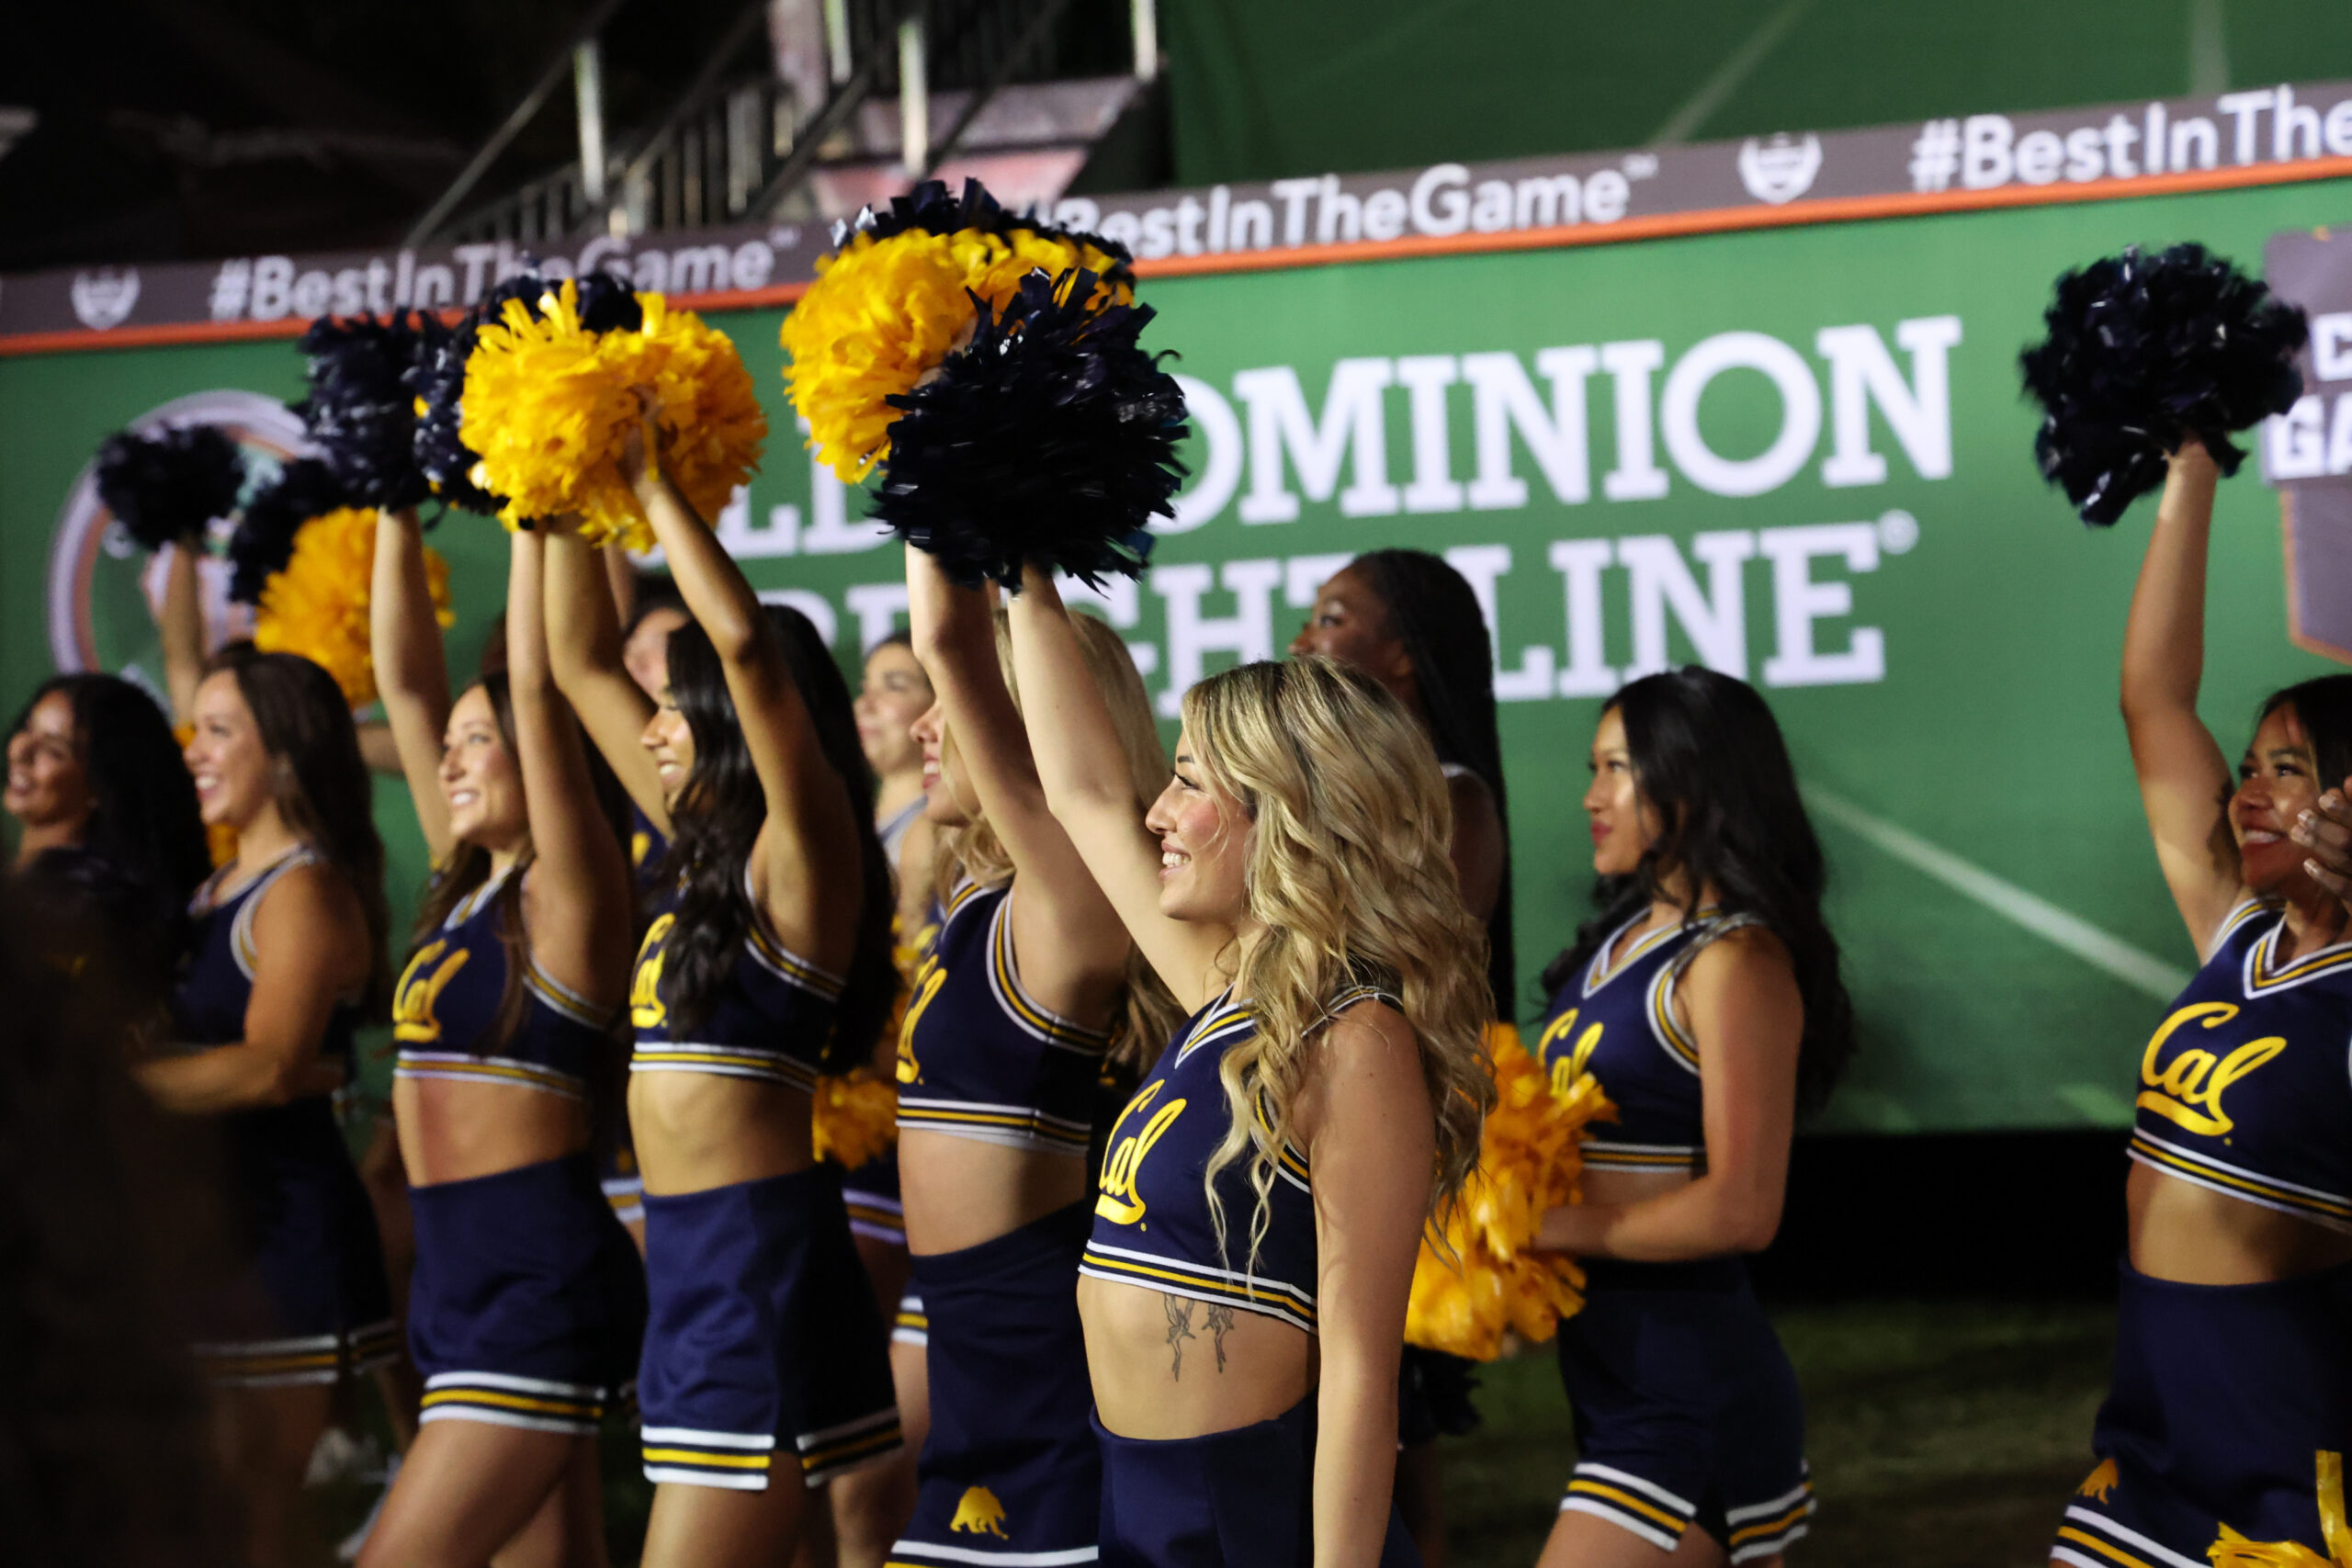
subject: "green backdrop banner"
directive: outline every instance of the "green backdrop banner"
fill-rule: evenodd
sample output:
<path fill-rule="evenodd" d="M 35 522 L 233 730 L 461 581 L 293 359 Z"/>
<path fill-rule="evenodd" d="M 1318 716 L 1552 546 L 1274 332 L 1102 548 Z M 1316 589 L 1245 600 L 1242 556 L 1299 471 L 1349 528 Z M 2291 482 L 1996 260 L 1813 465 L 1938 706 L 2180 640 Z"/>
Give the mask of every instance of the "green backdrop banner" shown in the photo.
<path fill-rule="evenodd" d="M 1491 607 L 1513 816 L 1521 975 L 1531 977 L 1589 910 L 1582 761 L 1601 697 L 1629 674 L 1695 659 L 1757 682 L 1781 715 L 1828 851 L 1864 1050 L 1823 1125 L 1887 1132 L 2123 1124 L 2139 1045 L 2195 960 L 2154 869 L 2114 705 L 2117 655 L 2147 509 L 2108 536 L 2086 533 L 2037 478 L 2014 366 L 2059 269 L 2131 243 L 2195 238 L 2254 265 L 2271 232 L 2352 216 L 2352 181 L 1597 247 L 1154 281 L 1155 343 L 1179 351 L 1195 420 L 1191 487 L 1148 576 L 1099 606 L 1128 637 L 1164 715 L 1204 671 L 1281 651 L 1320 581 L 1355 551 L 1404 544 L 1446 552 Z M 138 560 L 93 525 L 85 465 L 106 433 L 178 398 L 299 391 L 295 353 L 277 342 L 0 360 L 1 690 L 20 694 L 62 660 L 153 675 L 155 645 Z M 779 378 L 778 311 L 722 315 L 768 395 L 776 433 L 766 468 L 721 526 L 756 586 L 812 614 L 845 659 L 897 623 L 904 601 L 895 553 L 796 448 Z M 2224 488 L 2216 535 L 2205 713 L 2233 755 L 2261 693 L 2324 667 L 2286 641 L 2277 505 L 2249 475 Z M 503 537 L 493 524 L 454 515 L 431 536 L 455 567 L 454 669 L 469 669 L 503 592 Z M 396 848 L 396 895 L 413 890 L 422 857 L 400 784 L 380 784 L 378 813 Z"/>

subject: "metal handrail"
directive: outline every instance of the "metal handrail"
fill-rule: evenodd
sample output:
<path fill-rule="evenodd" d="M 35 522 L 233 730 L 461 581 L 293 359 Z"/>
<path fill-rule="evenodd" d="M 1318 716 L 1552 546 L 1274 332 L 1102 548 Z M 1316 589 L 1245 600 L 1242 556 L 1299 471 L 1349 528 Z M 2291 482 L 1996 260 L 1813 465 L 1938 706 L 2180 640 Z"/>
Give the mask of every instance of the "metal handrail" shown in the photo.
<path fill-rule="evenodd" d="M 412 226 L 403 243 L 411 246 L 424 243 L 546 104 L 559 84 L 571 72 L 574 49 L 596 37 L 628 0 L 601 0 L 571 31 L 531 88 L 440 196 Z"/>

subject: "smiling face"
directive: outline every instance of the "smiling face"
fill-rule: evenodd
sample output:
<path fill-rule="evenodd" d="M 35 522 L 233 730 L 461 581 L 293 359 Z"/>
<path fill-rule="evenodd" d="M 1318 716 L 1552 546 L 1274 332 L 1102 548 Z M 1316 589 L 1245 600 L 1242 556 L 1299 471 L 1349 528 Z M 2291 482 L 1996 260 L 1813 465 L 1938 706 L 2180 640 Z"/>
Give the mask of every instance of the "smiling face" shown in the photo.
<path fill-rule="evenodd" d="M 10 738 L 7 750 L 7 780 L 0 804 L 25 827 L 66 833 L 78 832 L 96 806 L 85 772 L 71 699 L 64 691 L 54 691 L 42 697 L 28 713 L 23 727 Z"/>
<path fill-rule="evenodd" d="M 658 701 L 667 682 L 668 640 L 672 633 L 688 623 L 687 613 L 672 605 L 650 610 L 631 628 L 623 646 L 623 662 L 628 673 L 648 694 Z"/>
<path fill-rule="evenodd" d="M 1146 817 L 1146 827 L 1160 839 L 1159 907 L 1171 919 L 1239 925 L 1248 915 L 1247 868 L 1251 826 L 1240 803 L 1214 785 L 1201 765 L 1202 750 L 1187 727 L 1179 739 L 1173 776 Z"/>
<path fill-rule="evenodd" d="M 1288 648 L 1292 657 L 1319 653 L 1372 676 L 1410 705 L 1415 698 L 1412 661 L 1392 628 L 1389 608 L 1362 573 L 1352 567 L 1344 569 L 1321 586 L 1308 619 Z"/>
<path fill-rule="evenodd" d="M 925 762 L 922 743 L 911 735 L 912 727 L 933 704 L 933 692 L 922 666 L 909 648 L 902 644 L 886 643 L 876 648 L 866 658 L 861 689 L 854 704 L 855 721 L 864 754 L 877 778 L 888 779 L 916 772 Z"/>
<path fill-rule="evenodd" d="M 687 721 L 676 704 L 673 694 L 665 682 L 657 696 L 658 705 L 639 738 L 655 763 L 665 804 L 673 807 L 693 769 L 695 753 L 695 742 Z"/>
<path fill-rule="evenodd" d="M 447 721 L 439 779 L 454 836 L 495 852 L 518 847 L 529 829 L 521 778 L 501 729 L 495 707 L 486 689 L 477 684 L 459 696 Z"/>
<path fill-rule="evenodd" d="M 1656 812 L 1639 793 L 1620 710 L 1612 706 L 1602 715 L 1593 737 L 1589 762 L 1592 779 L 1582 803 L 1589 818 L 1595 873 L 1605 877 L 1632 874 L 1659 834 Z"/>
<path fill-rule="evenodd" d="M 2286 836 L 2301 812 L 2312 807 L 2322 789 L 2312 743 L 2291 705 L 2275 710 L 2264 718 L 2239 765 L 2239 784 L 2229 804 L 2229 821 L 2239 849 L 2244 886 L 2258 894 L 2271 894 L 2305 876 L 2301 864 L 2307 852 Z"/>
<path fill-rule="evenodd" d="M 934 701 L 910 726 L 910 740 L 917 750 L 922 783 L 925 796 L 925 819 L 936 825 L 957 828 L 970 822 L 977 814 L 977 798 L 956 749 L 948 744 L 944 706 Z"/>
<path fill-rule="evenodd" d="M 193 714 L 194 734 L 183 751 L 195 783 L 202 819 L 208 824 L 243 828 L 274 805 L 273 777 L 276 766 L 232 671 L 220 671 L 206 677 L 198 689 Z"/>

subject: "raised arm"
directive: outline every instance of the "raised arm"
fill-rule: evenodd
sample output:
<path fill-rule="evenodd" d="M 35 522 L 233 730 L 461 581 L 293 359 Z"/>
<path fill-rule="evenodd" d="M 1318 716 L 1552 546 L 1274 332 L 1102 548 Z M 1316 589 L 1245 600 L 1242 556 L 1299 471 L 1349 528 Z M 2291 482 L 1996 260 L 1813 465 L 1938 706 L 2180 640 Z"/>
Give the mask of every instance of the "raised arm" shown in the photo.
<path fill-rule="evenodd" d="M 157 618 L 165 685 L 175 726 L 191 721 L 197 691 L 202 678 L 205 657 L 199 565 L 203 551 L 201 539 L 193 534 L 173 544 L 165 560 L 164 592 Z"/>
<path fill-rule="evenodd" d="M 2123 650 L 2120 704 L 2146 816 L 2162 873 L 2200 955 L 2242 890 L 2239 859 L 2226 815 L 2233 778 L 2228 761 L 2196 711 L 2202 670 L 2208 545 L 2218 470 L 2202 446 L 2191 438 L 2174 456 L 2132 599 Z"/>
<path fill-rule="evenodd" d="M 662 835 L 672 836 L 672 828 L 658 773 L 640 739 L 653 711 L 653 701 L 630 678 L 623 662 L 620 627 L 601 556 L 569 528 L 543 523 L 547 534 L 544 615 L 549 665 L 555 683 L 636 805 Z"/>
<path fill-rule="evenodd" d="M 537 531 L 512 535 L 510 582 L 507 603 L 507 675 L 519 762 L 535 855 L 523 889 L 533 961 L 556 982 L 596 1003 L 617 1006 L 626 989 L 633 908 L 627 858 L 596 798 L 580 727 L 553 681 L 548 662 L 543 609 L 545 536 Z"/>
<path fill-rule="evenodd" d="M 167 1111 L 195 1114 L 283 1104 L 321 1089 L 319 1052 L 338 999 L 365 980 L 368 969 L 367 924 L 356 897 L 334 871 L 313 864 L 289 870 L 265 892 L 254 913 L 254 969 L 243 1040 L 196 1053 L 155 1058 L 137 1065 L 137 1076 L 153 1097 Z"/>
<path fill-rule="evenodd" d="M 1047 807 L 1022 719 L 1002 680 L 989 594 L 952 584 L 933 556 L 910 546 L 905 550 L 913 644 L 944 710 L 953 741 L 988 821 L 1013 863 L 1016 879 L 1010 912 L 1015 960 L 1023 986 L 1047 1009 L 1080 1017 L 1108 1005 L 1123 980 L 1131 941 L 1069 836 Z"/>
<path fill-rule="evenodd" d="M 864 897 L 859 827 L 848 785 L 823 754 L 816 728 L 754 592 L 706 522 L 697 516 L 661 468 L 651 419 L 622 467 L 655 532 L 685 605 L 714 646 L 768 810 L 751 868 L 757 895 L 779 941 L 821 964 L 843 964 L 854 948 L 858 906 L 848 895 Z"/>
<path fill-rule="evenodd" d="M 1010 609 L 1016 676 L 1023 692 L 1034 761 L 1046 804 L 1145 957 L 1183 1007 L 1195 1010 L 1217 988 L 1210 973 L 1229 932 L 1171 919 L 1159 907 L 1160 849 L 1136 806 L 1133 784 L 1107 705 L 1088 673 L 1068 613 L 1049 575 L 1030 565 Z"/>
<path fill-rule="evenodd" d="M 1315 1568 L 1359 1568 L 1379 1562 L 1396 1467 L 1398 1371 L 1409 1293 L 1435 1157 L 1432 1113 L 1413 1031 L 1401 1015 L 1380 1002 L 1362 1002 L 1343 1012 L 1317 1044 L 1296 1115 L 1312 1168 L 1317 1246 L 1317 1437 L 1312 1478 Z"/>
<path fill-rule="evenodd" d="M 1706 1169 L 1692 1180 L 1658 1196 L 1628 1204 L 1589 1204 L 1553 1210 L 1542 1222 L 1543 1246 L 1577 1255 L 1652 1262 L 1685 1261 L 1761 1250 L 1772 1241 L 1781 1216 L 1794 1122 L 1797 1068 L 1804 1010 L 1786 950 L 1776 937 L 1753 926 L 1727 933 L 1701 951 L 1675 988 L 1700 1055 Z"/>
<path fill-rule="evenodd" d="M 379 513 L 369 603 L 371 655 L 385 717 L 433 863 L 445 864 L 454 846 L 447 807 L 438 778 L 451 705 L 445 651 L 429 590 L 419 521 L 412 509 Z"/>

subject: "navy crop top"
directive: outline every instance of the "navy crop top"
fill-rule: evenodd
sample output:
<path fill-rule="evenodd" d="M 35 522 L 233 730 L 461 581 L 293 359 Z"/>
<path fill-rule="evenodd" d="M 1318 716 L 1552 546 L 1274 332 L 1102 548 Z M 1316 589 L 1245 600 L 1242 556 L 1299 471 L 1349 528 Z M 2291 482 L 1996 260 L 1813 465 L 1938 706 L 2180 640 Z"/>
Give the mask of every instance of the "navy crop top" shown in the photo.
<path fill-rule="evenodd" d="M 522 1015 L 510 1039 L 495 1037 L 507 982 L 507 953 L 497 898 L 512 870 L 481 885 L 451 908 L 435 935 L 413 950 L 392 1000 L 397 1077 L 506 1084 L 585 1100 L 613 1015 L 561 986 L 526 958 Z"/>
<path fill-rule="evenodd" d="M 307 848 L 295 851 L 267 868 L 239 892 L 216 902 L 220 872 L 200 886 L 191 902 L 192 957 L 171 1009 L 175 1040 L 186 1046 L 210 1047 L 243 1041 L 256 959 L 253 931 L 255 912 L 274 882 L 298 867 L 322 863 L 320 857 Z M 322 1057 L 349 1063 L 359 1010 L 356 1003 L 343 999 L 332 1010 L 321 1048 Z"/>
<path fill-rule="evenodd" d="M 808 1092 L 815 1088 L 834 1024 L 834 1010 L 845 981 L 785 949 L 767 930 L 752 893 L 747 867 L 744 894 L 753 910 L 730 977 L 721 987 L 700 1027 L 687 1039 L 674 1038 L 671 1029 L 672 991 L 663 976 L 666 943 L 676 920 L 677 891 L 673 889 L 659 905 L 639 952 L 630 994 L 630 1013 L 636 1034 L 631 1072 L 690 1072 L 767 1081 Z"/>
<path fill-rule="evenodd" d="M 2352 1230 L 2352 943 L 2340 943 L 2280 963 L 2275 958 L 2285 920 L 2280 910 L 2249 899 L 2226 916 L 2212 953 L 2144 1046 L 2130 1157 L 2165 1174 L 2238 1199 L 2344 1230 Z"/>
<path fill-rule="evenodd" d="M 1259 1201 L 1248 1176 L 1250 1156 L 1237 1157 L 1216 1179 L 1227 1229 L 1227 1245 L 1220 1250 L 1204 1188 L 1205 1167 L 1229 1127 L 1228 1103 L 1218 1075 L 1224 1053 L 1257 1033 L 1254 1012 L 1227 993 L 1207 1005 L 1179 1032 L 1112 1128 L 1091 1235 L 1080 1266 L 1085 1275 L 1270 1316 L 1311 1333 L 1317 1328 L 1317 1245 L 1308 1162 L 1303 1151 L 1285 1144 L 1276 1163 L 1265 1228 L 1252 1261 L 1250 1247 Z M 1399 1004 L 1372 987 L 1355 987 L 1332 999 L 1330 1015 L 1367 998 Z"/>
<path fill-rule="evenodd" d="M 1590 1071 L 1617 1111 L 1617 1121 L 1604 1129 L 1588 1126 L 1579 1141 L 1584 1166 L 1594 1170 L 1702 1170 L 1705 1161 L 1702 1094 L 1699 1052 L 1674 1016 L 1673 998 L 1676 981 L 1706 943 L 1739 926 L 1756 923 L 1747 916 L 1720 919 L 1703 908 L 1696 919 L 1646 932 L 1608 969 L 1620 942 L 1646 911 L 1620 926 L 1558 992 L 1534 1053 L 1549 1071 L 1555 1092 L 1566 1093 L 1582 1073 Z"/>
<path fill-rule="evenodd" d="M 632 802 L 630 807 L 629 857 L 633 881 L 640 897 L 648 896 L 667 855 L 669 841 L 640 807 Z"/>
<path fill-rule="evenodd" d="M 1108 1043 L 1106 1034 L 1080 1027 L 1036 1004 L 1021 987 L 1012 953 L 1010 886 L 989 888 L 968 881 L 954 893 L 917 971 L 898 1045 L 899 1127 L 1079 1156 L 1088 1151 L 1095 1091 Z"/>

